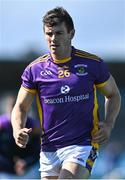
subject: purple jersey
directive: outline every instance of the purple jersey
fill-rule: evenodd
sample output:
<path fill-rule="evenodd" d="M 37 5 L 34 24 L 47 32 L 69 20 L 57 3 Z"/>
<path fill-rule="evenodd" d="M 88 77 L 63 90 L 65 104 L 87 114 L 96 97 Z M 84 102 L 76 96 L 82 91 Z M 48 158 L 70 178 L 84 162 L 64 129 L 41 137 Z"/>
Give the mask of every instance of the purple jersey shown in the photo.
<path fill-rule="evenodd" d="M 39 58 L 31 63 L 24 71 L 22 78 L 22 86 L 29 92 L 37 94 L 37 100 L 39 113 L 42 126 L 42 150 L 47 151 L 54 151 L 57 149 L 70 145 L 93 145 L 96 147 L 99 145 L 92 143 L 92 134 L 96 133 L 98 129 L 98 105 L 96 95 L 96 87 L 100 87 L 105 85 L 110 75 L 106 65 L 100 58 L 96 56 L 86 52 L 78 50 L 73 47 L 71 57 L 60 61 L 56 60 L 54 61 L 49 53 Z"/>

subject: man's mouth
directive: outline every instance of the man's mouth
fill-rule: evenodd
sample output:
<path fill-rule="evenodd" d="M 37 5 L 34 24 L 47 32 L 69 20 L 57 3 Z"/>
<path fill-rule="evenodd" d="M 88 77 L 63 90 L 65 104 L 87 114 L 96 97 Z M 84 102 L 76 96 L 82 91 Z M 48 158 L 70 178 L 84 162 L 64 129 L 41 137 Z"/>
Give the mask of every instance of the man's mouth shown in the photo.
<path fill-rule="evenodd" d="M 60 45 L 54 44 L 52 44 L 51 47 L 58 47 Z"/>

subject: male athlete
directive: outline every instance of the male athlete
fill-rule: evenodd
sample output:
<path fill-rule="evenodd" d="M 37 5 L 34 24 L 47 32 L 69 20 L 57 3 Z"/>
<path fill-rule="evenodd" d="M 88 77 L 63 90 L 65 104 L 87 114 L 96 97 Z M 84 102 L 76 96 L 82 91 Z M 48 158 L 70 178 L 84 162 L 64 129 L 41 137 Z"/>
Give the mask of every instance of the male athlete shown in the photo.
<path fill-rule="evenodd" d="M 19 147 L 24 148 L 26 147 L 31 129 L 25 128 L 27 113 L 32 103 L 35 95 L 37 98 L 37 103 L 41 122 L 42 140 L 40 158 L 40 168 L 42 180 L 55 179 L 78 179 L 89 178 L 93 164 L 97 156 L 97 152 L 99 145 L 103 145 L 108 141 L 120 108 L 120 94 L 114 79 L 109 72 L 107 67 L 103 61 L 95 55 L 79 50 L 72 46 L 71 42 L 75 34 L 74 25 L 71 17 L 66 10 L 60 7 L 57 7 L 47 12 L 43 19 L 43 26 L 45 37 L 49 47 L 50 52 L 34 61 L 24 70 L 22 77 L 22 83 L 15 106 L 12 112 L 12 118 L 13 134 L 16 142 Z M 105 119 L 100 123 L 98 113 L 98 104 L 96 96 L 96 89 L 99 89 L 106 99 L 105 108 Z"/>

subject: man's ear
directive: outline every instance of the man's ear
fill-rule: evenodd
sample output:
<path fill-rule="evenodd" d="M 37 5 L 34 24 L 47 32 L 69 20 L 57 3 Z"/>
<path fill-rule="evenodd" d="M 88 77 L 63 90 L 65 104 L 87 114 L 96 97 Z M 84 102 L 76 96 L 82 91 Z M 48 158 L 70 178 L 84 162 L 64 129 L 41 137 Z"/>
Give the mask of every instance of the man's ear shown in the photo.
<path fill-rule="evenodd" d="M 70 33 L 71 34 L 71 38 L 72 40 L 75 34 L 75 29 L 72 29 Z"/>

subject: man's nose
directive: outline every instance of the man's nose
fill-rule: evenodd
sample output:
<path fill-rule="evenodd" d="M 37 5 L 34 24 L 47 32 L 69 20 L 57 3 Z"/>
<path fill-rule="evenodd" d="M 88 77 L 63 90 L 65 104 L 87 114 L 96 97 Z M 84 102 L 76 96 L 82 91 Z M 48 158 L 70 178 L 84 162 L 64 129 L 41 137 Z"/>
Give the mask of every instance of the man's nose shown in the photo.
<path fill-rule="evenodd" d="M 53 42 L 57 40 L 57 38 L 55 34 L 53 34 L 52 39 Z"/>

